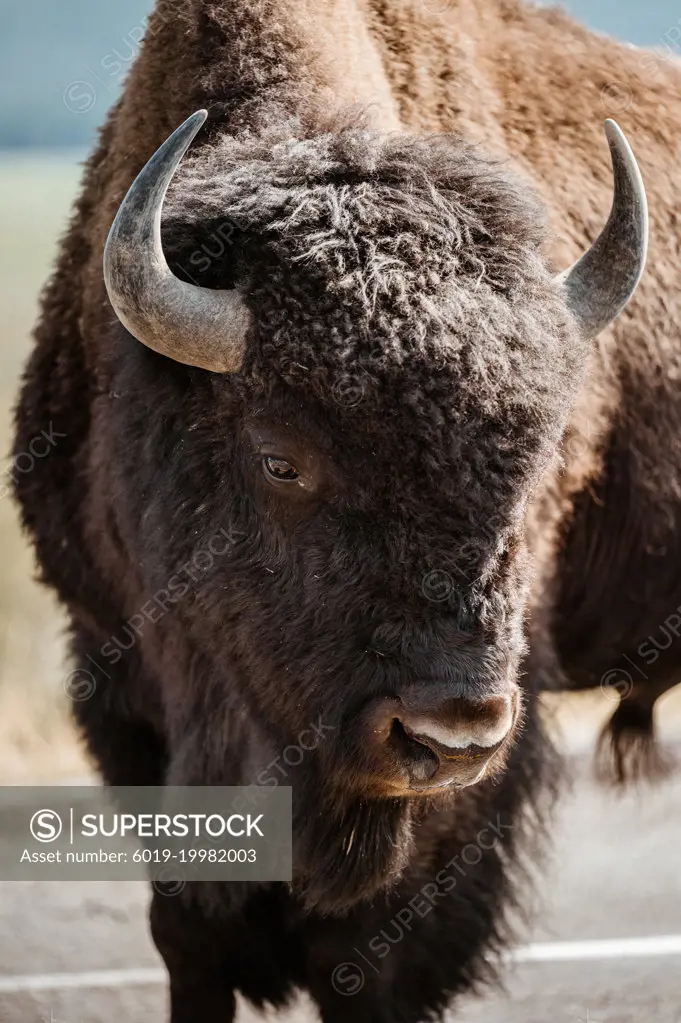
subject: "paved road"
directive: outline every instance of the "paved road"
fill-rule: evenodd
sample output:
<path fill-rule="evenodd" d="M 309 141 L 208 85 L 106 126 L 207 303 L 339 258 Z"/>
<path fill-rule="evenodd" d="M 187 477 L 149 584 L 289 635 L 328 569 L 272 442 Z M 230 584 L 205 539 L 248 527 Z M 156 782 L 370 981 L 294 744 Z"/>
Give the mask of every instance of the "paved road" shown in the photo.
<path fill-rule="evenodd" d="M 545 960 L 510 964 L 506 975 L 507 991 L 461 1002 L 451 1023 L 669 1023 L 681 1023 L 681 772 L 656 790 L 618 797 L 595 786 L 582 758 L 571 762 L 575 787 L 562 798 L 555 833 L 554 860 L 541 887 L 544 906 L 540 922 L 526 939 L 537 944 Z M 146 934 L 146 887 L 136 883 L 0 884 L 0 1019 L 5 1023 L 147 1023 L 164 1020 L 165 997 L 158 960 Z M 640 939 L 675 935 L 671 955 L 663 943 L 629 942 L 619 949 L 600 943 L 603 939 Z M 286 1023 L 314 1023 L 313 1010 L 301 1000 L 285 1015 Z M 242 1005 L 238 1023 L 256 1023 L 257 1015 Z M 574 947 L 552 947 L 554 942 L 578 942 Z M 96 971 L 116 971 L 113 975 L 98 976 Z"/>

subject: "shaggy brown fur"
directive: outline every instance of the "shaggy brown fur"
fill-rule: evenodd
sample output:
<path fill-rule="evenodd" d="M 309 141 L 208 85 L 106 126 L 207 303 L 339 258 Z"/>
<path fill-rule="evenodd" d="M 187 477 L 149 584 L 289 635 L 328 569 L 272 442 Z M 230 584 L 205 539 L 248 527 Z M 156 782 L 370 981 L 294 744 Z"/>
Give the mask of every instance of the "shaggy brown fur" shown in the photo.
<path fill-rule="evenodd" d="M 679 605 L 679 344 L 674 324 L 676 170 L 665 112 L 681 101 L 681 74 L 582 30 L 561 14 L 505 0 L 335 0 L 323 6 L 299 0 L 159 0 L 142 53 L 105 127 L 45 302 L 18 412 L 17 452 L 51 423 L 65 438 L 17 484 L 25 521 L 34 537 L 43 571 L 71 612 L 78 663 L 106 662 L 95 695 L 76 711 L 107 782 L 247 783 L 314 721 L 322 720 L 331 735 L 285 781 L 294 785 L 296 872 L 292 893 L 275 886 L 197 894 L 195 900 L 155 899 L 153 933 L 170 969 L 174 1023 L 230 1016 L 236 988 L 258 1003 L 282 1004 L 296 986 L 309 988 L 328 1021 L 346 1015 L 348 1003 L 331 984 L 332 971 L 359 947 L 377 962 L 350 1009 L 361 1020 L 415 1023 L 488 974 L 486 954 L 502 943 L 523 855 L 532 847 L 551 758 L 537 720 L 535 696 L 542 686 L 624 685 L 623 706 L 613 720 L 615 768 L 624 774 L 626 746 L 648 736 L 654 699 L 676 681 L 676 644 L 657 644 L 658 628 Z M 242 374 L 222 378 L 170 362 L 137 344 L 115 320 L 103 286 L 101 261 L 106 232 L 134 175 L 171 130 L 201 105 L 210 116 L 168 198 L 163 239 L 175 272 L 208 287 L 240 286 L 257 318 Z M 427 676 L 475 688 L 523 670 L 527 718 L 504 774 L 433 806 L 365 798 L 352 726 L 365 700 Z M 612 183 L 601 121 L 616 114 L 640 158 L 652 208 L 651 264 L 638 297 L 613 329 L 588 347 L 577 339 L 552 277 L 592 241 L 607 213 Z M 320 467 L 320 498 L 285 504 L 256 481 L 248 432 L 276 427 Z M 230 531 L 228 550 L 206 579 L 195 581 L 156 624 L 135 635 L 128 622 L 222 528 Z M 500 840 L 455 877 L 445 867 L 493 824 Z M 395 915 L 428 887 L 434 906 L 400 936 Z M 444 602 L 428 601 L 421 581 L 443 568 L 454 582 Z M 230 243 L 204 261 L 227 224 Z M 623 82 L 630 109 L 610 109 Z M 548 236 L 532 187 L 549 210 Z M 635 763 L 651 763 L 649 740 Z"/>

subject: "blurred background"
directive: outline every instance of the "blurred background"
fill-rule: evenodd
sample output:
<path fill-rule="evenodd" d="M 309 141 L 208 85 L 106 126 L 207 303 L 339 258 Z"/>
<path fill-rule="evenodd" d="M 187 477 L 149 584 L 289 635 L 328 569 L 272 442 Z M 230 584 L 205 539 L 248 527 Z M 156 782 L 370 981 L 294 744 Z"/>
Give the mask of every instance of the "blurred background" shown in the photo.
<path fill-rule="evenodd" d="M 517 968 L 510 980 L 511 994 L 465 1005 L 457 1021 L 485 1023 L 605 1023 L 633 1023 L 649 1017 L 657 1023 L 681 1023 L 679 959 L 660 958 L 650 935 L 674 935 L 681 954 L 681 877 L 678 870 L 681 773 L 653 793 L 631 793 L 619 800 L 592 783 L 591 752 L 599 725 L 613 710 L 612 694 L 600 692 L 589 697 L 569 697 L 551 706 L 570 756 L 566 773 L 574 774 L 574 794 L 565 796 L 552 837 L 556 858 L 552 871 L 544 870 L 543 912 L 532 936 L 544 952 Z M 48 275 L 78 187 L 81 164 L 136 55 L 152 0 L 0 0 L 0 454 L 9 451 L 12 409 L 23 364 L 27 358 L 40 290 Z M 146 933 L 146 885 L 81 883 L 1 885 L 0 1018 L 5 1022 L 93 1023 L 123 1019 L 132 1023 L 163 1018 L 163 973 Z M 35 582 L 32 556 L 20 533 L 15 509 L 0 479 L 0 544 L 3 579 L 0 589 L 0 784 L 89 778 L 90 769 L 71 727 L 65 691 L 64 621 L 51 595 Z M 681 3 L 672 0 L 567 0 L 566 7 L 586 24 L 635 44 L 656 46 L 669 57 L 681 55 Z M 659 705 L 662 737 L 677 742 L 681 733 L 681 686 Z M 601 940 L 624 937 L 629 952 L 611 955 Z M 564 951 L 549 951 L 557 938 L 580 947 L 563 962 Z M 584 939 L 594 939 L 600 950 L 589 949 Z"/>

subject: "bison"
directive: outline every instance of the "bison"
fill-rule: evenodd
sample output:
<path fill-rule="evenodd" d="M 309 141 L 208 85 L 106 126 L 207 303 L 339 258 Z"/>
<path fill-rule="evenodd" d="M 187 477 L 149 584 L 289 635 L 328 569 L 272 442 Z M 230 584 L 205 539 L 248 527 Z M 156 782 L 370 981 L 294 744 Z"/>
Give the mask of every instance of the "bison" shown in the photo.
<path fill-rule="evenodd" d="M 670 63 L 586 32 L 561 13 L 507 0 L 157 0 L 142 50 L 87 166 L 83 188 L 49 286 L 17 410 L 17 452 L 47 428 L 59 441 L 16 485 L 43 574 L 69 612 L 76 669 L 92 675 L 91 696 L 74 704 L 78 723 L 106 783 L 113 785 L 284 784 L 293 789 L 295 851 L 293 884 L 190 885 L 180 897 L 152 897 L 151 930 L 169 971 L 172 1023 L 232 1018 L 237 990 L 258 1005 L 282 1006 L 297 988 L 309 990 L 327 1023 L 343 1018 L 410 1023 L 441 1014 L 454 997 L 490 975 L 522 892 L 526 857 L 538 854 L 557 772 L 536 704 L 541 690 L 609 685 L 623 694 L 602 748 L 615 770 L 661 766 L 652 739 L 652 704 L 677 679 L 678 650 L 656 643 L 657 628 L 681 603 L 680 348 L 674 295 L 679 251 L 677 155 L 669 124 L 681 106 L 681 71 Z M 639 282 L 646 250 L 647 208 L 636 162 L 619 127 L 603 117 L 616 113 L 640 156 L 650 193 L 654 233 L 650 264 L 636 299 L 610 328 Z"/>

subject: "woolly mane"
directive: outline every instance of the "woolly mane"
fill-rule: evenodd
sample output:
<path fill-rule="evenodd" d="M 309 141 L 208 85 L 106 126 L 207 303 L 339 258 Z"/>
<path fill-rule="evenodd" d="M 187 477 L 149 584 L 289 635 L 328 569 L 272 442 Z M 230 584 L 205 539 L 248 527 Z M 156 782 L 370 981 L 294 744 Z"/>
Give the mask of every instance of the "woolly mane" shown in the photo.
<path fill-rule="evenodd" d="M 543 268 L 537 251 L 545 236 L 543 211 L 528 188 L 452 134 L 421 137 L 376 134 L 360 123 L 306 133 L 299 121 L 290 120 L 256 134 L 237 137 L 222 135 L 216 145 L 203 147 L 181 167 L 167 199 L 164 214 L 164 241 L 171 250 L 188 250 L 218 226 L 229 223 L 235 231 L 258 237 L 282 258 L 320 275 L 339 292 L 353 292 L 367 320 L 376 315 L 379 304 L 388 304 L 399 314 L 410 315 L 424 307 L 413 304 L 425 295 L 434 295 L 444 278 L 454 278 L 455 287 L 463 293 L 483 284 L 509 298 L 531 279 L 541 279 Z M 214 265 L 211 278 L 216 282 L 230 261 Z"/>
<path fill-rule="evenodd" d="M 237 282 L 252 293 L 256 310 L 268 290 L 294 291 L 287 315 L 305 333 L 343 313 L 343 321 L 322 340 L 310 337 L 304 351 L 279 348 L 276 361 L 283 370 L 300 361 L 327 361 L 346 368 L 356 361 L 399 371 L 406 358 L 417 354 L 433 360 L 434 366 L 459 363 L 465 348 L 476 342 L 501 387 L 518 374 L 508 347 L 541 352 L 543 373 L 559 327 L 567 328 L 549 271 L 540 253 L 545 234 L 542 210 L 529 189 L 455 136 L 382 136 L 356 124 L 307 136 L 299 122 L 290 121 L 245 137 L 221 136 L 216 146 L 204 146 L 180 171 L 168 197 L 164 217 L 164 243 L 177 271 L 204 286 L 225 287 Z M 217 257 L 206 259 L 213 237 L 227 239 Z"/>

